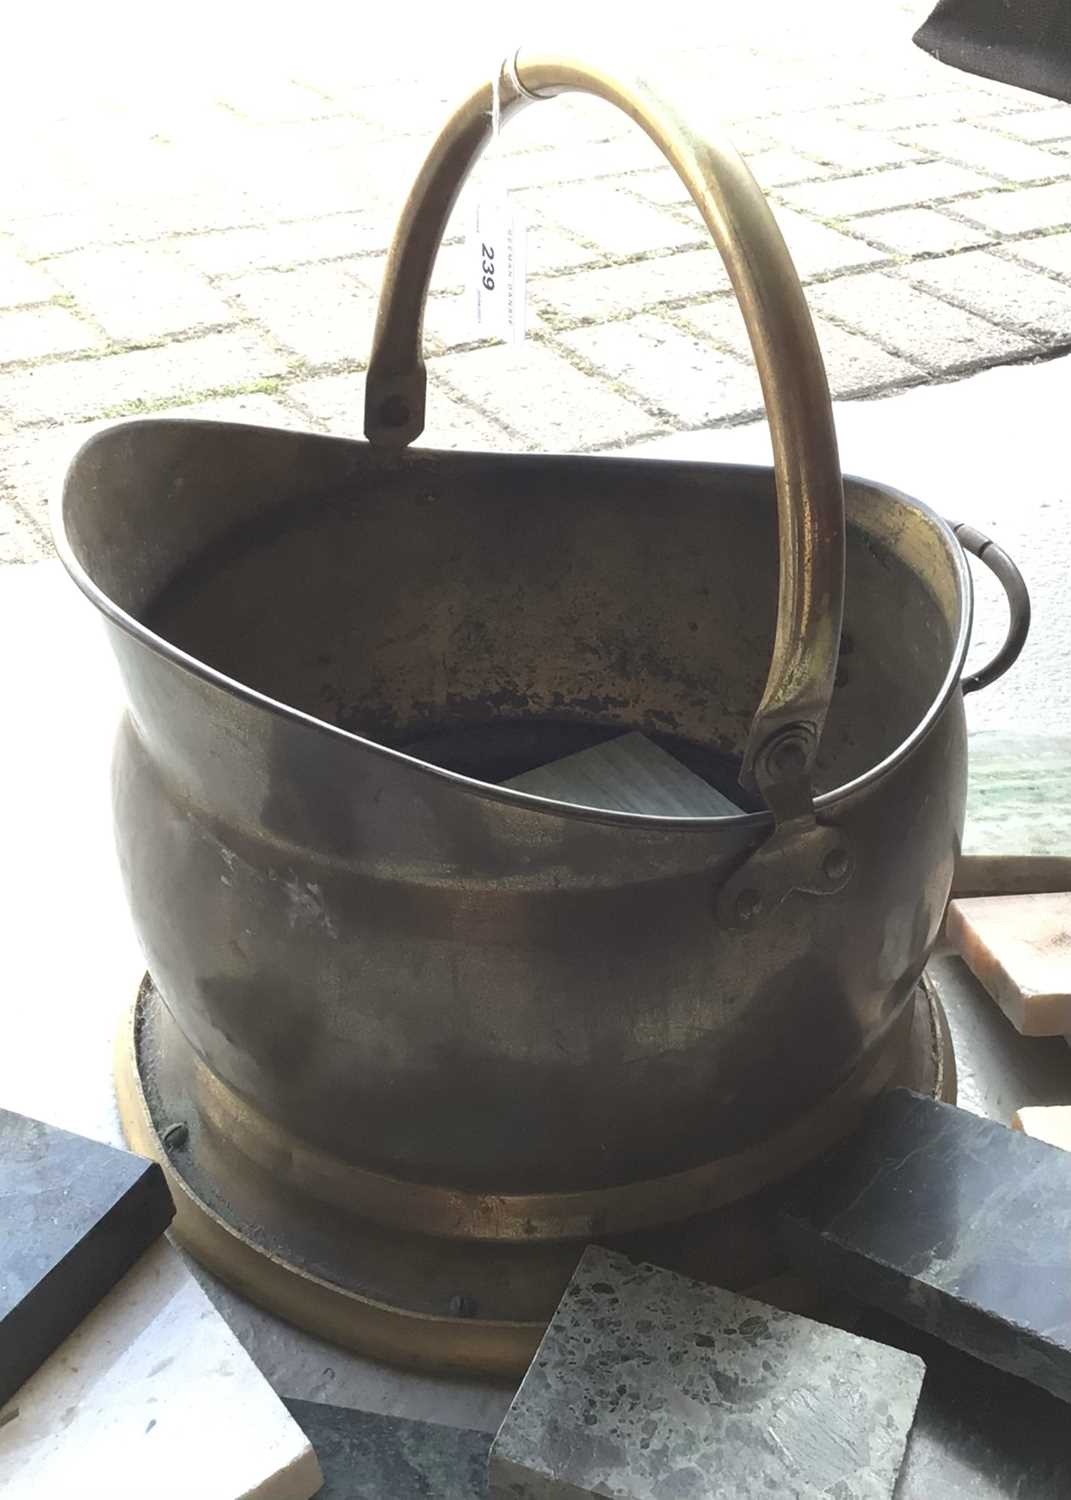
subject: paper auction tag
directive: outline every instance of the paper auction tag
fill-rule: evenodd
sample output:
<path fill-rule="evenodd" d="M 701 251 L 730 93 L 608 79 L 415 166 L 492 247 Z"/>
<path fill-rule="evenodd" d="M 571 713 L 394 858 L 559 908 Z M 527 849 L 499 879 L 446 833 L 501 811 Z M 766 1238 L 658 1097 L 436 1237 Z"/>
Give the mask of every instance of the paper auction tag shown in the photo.
<path fill-rule="evenodd" d="M 519 213 L 503 190 L 487 190 L 477 202 L 474 227 L 467 246 L 468 269 L 474 298 L 475 323 L 481 333 L 517 343 L 523 341 L 526 331 L 526 285 L 525 226 Z"/>

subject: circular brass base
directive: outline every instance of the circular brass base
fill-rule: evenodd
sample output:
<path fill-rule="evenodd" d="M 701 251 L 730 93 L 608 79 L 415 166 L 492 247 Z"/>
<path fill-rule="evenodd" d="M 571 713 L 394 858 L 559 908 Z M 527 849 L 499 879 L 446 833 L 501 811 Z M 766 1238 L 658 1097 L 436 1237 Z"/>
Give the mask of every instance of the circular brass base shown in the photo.
<path fill-rule="evenodd" d="M 527 1366 L 576 1263 L 582 1242 L 499 1243 L 445 1238 L 370 1222 L 297 1186 L 293 1175 L 237 1152 L 233 1140 L 196 1106 L 188 1065 L 189 1050 L 147 975 L 117 1042 L 116 1081 L 120 1115 L 130 1148 L 161 1163 L 176 1204 L 175 1235 L 187 1251 L 238 1291 L 302 1328 L 375 1357 L 415 1367 L 519 1376 Z M 752 1290 L 781 1305 L 798 1307 L 806 1301 L 806 1288 L 785 1273 L 771 1228 L 782 1186 L 667 1226 L 599 1238 L 626 1254 L 729 1287 Z M 916 992 L 912 1032 L 899 1069 L 889 1081 L 951 1100 L 955 1094 L 954 1054 L 940 1003 L 923 981 Z"/>

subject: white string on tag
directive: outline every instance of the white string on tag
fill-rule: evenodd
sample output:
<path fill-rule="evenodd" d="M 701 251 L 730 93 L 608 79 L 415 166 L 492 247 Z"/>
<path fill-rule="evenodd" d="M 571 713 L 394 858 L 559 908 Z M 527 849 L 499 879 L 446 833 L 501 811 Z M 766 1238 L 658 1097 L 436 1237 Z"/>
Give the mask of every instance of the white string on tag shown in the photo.
<path fill-rule="evenodd" d="M 525 225 L 508 196 L 505 169 L 501 149 L 501 78 L 505 63 L 491 77 L 491 139 L 487 152 L 487 182 L 476 203 L 474 228 L 467 246 L 467 263 L 476 327 L 479 332 L 515 343 L 523 341 L 526 332 L 525 257 Z"/>
<path fill-rule="evenodd" d="M 518 60 L 520 48 L 506 59 L 501 70 L 505 72 L 514 91 L 519 95 L 532 102 L 540 102 L 549 96 L 538 94 L 527 88 L 520 78 L 518 70 Z"/>

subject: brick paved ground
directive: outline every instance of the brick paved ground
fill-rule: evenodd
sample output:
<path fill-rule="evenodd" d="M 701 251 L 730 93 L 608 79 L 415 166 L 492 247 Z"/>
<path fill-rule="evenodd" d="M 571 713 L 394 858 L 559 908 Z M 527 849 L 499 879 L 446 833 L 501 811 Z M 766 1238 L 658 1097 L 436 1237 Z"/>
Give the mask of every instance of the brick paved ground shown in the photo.
<path fill-rule="evenodd" d="M 360 433 L 363 373 L 382 262 L 397 208 L 427 140 L 474 69 L 451 54 L 406 65 L 325 43 L 284 64 L 235 66 L 219 85 L 93 94 L 34 96 L 0 170 L 0 562 L 33 560 L 49 553 L 45 498 L 64 462 L 99 423 L 159 411 Z M 929 6 L 916 0 L 805 7 L 783 0 L 754 0 L 734 25 L 675 49 L 645 47 L 644 60 L 682 101 L 714 102 L 773 203 L 812 304 L 835 395 L 869 394 L 1071 349 L 1071 107 L 952 72 L 913 48 L 909 35 Z M 529 220 L 531 337 L 519 352 L 476 338 L 460 283 L 464 199 L 437 268 L 427 327 L 432 394 L 426 441 L 455 446 L 617 450 L 670 432 L 740 423 L 759 409 L 759 389 L 724 273 L 675 177 L 637 128 L 599 102 L 572 98 L 531 107 L 506 133 L 506 176 Z"/>

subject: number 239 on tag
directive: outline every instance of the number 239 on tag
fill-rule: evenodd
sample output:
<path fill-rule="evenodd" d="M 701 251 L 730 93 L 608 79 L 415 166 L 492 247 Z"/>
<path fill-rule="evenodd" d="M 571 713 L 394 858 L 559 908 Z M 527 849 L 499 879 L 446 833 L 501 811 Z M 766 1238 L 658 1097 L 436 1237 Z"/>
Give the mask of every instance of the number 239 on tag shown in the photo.
<path fill-rule="evenodd" d="M 516 343 L 524 340 L 526 329 L 525 269 L 525 226 L 519 214 L 503 195 L 484 197 L 477 203 L 474 228 L 468 247 L 468 260 L 477 329 L 482 333 Z"/>

